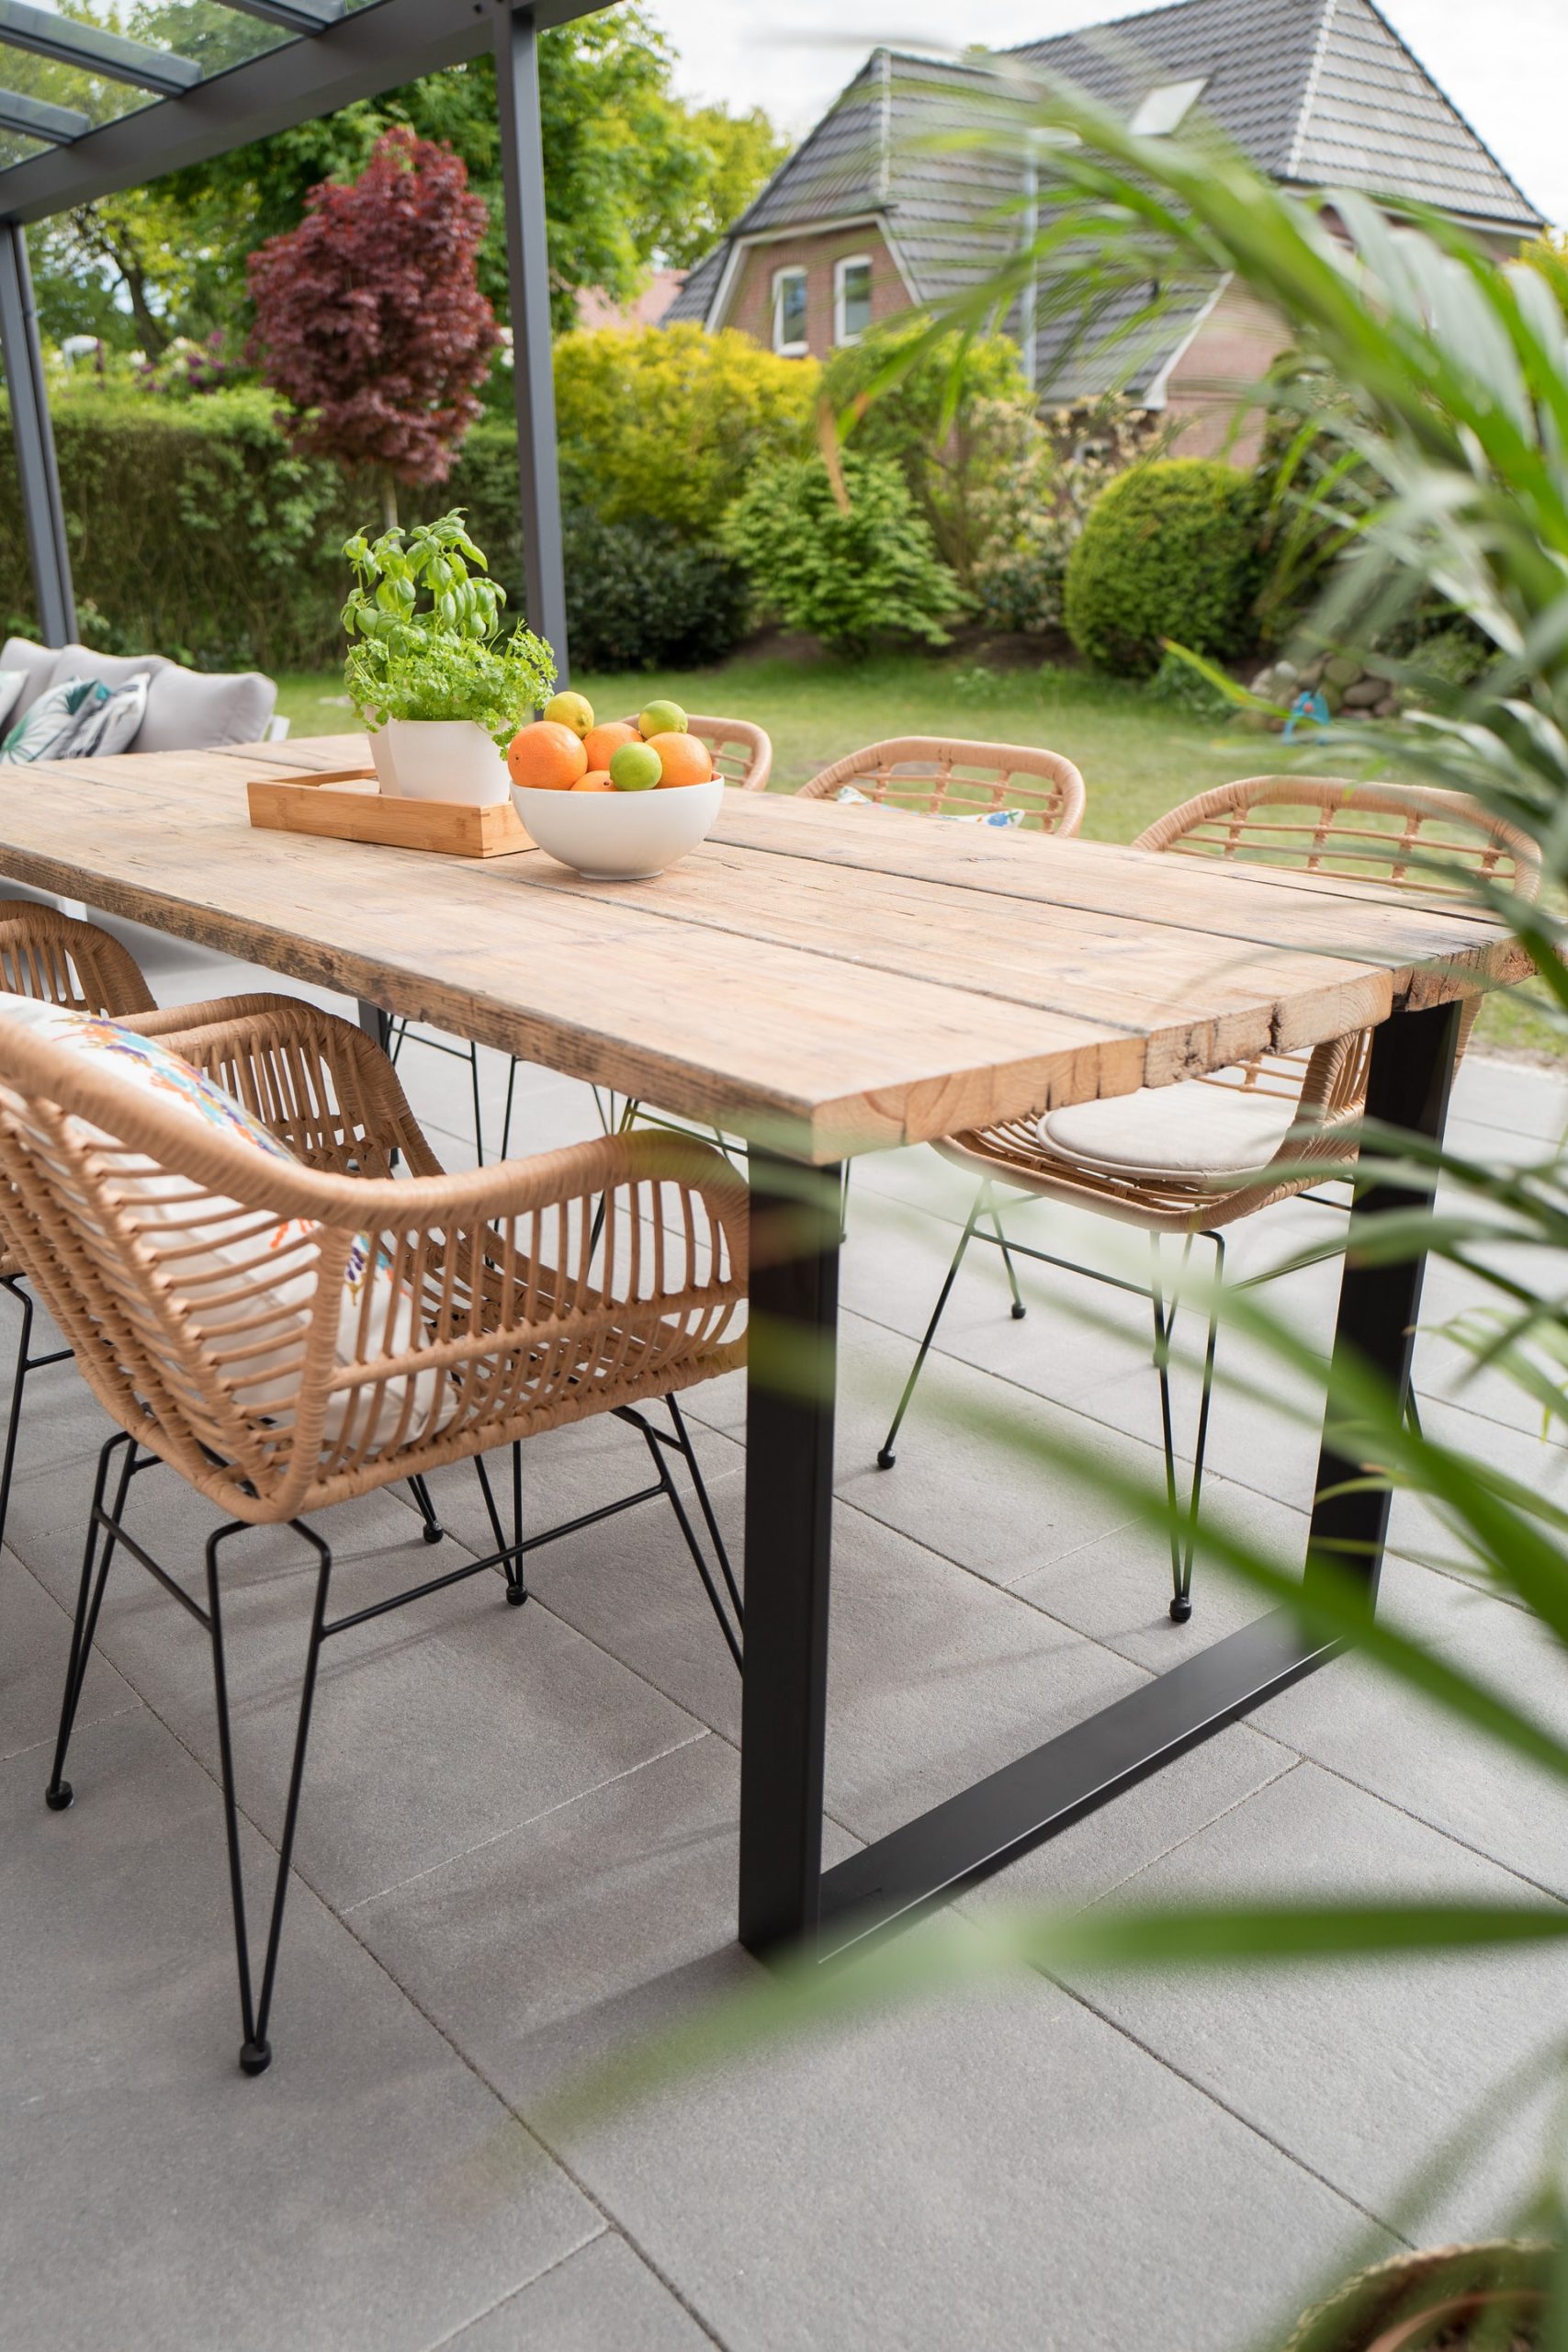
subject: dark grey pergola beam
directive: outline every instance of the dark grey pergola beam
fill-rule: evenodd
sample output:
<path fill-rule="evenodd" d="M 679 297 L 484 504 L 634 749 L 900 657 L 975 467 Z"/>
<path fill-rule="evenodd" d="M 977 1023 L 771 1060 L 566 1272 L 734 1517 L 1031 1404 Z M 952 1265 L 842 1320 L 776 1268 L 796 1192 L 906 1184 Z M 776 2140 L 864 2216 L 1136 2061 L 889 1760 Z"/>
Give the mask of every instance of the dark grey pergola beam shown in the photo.
<path fill-rule="evenodd" d="M 0 43 L 166 96 L 179 96 L 201 82 L 201 68 L 191 59 L 142 43 L 34 6 L 28 0 L 0 0 Z"/>
<path fill-rule="evenodd" d="M 220 0 L 220 4 L 294 33 L 316 34 L 344 17 L 346 0 Z"/>
<path fill-rule="evenodd" d="M 41 348 L 25 236 L 19 225 L 0 222 L 0 354 L 4 359 L 13 442 L 40 628 L 45 643 L 62 647 L 75 638 L 76 625 L 66 530 L 49 412 Z"/>
<path fill-rule="evenodd" d="M 92 127 L 89 116 L 0 86 L 0 130 L 59 144 L 70 142 L 85 134 Z"/>

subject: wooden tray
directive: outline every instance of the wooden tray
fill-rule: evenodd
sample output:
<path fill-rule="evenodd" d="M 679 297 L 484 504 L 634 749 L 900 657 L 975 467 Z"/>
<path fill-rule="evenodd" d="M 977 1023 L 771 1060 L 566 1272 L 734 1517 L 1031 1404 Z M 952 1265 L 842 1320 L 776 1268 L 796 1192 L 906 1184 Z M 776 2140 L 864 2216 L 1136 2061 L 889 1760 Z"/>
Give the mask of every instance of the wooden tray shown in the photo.
<path fill-rule="evenodd" d="M 373 768 L 249 780 L 246 788 L 252 826 L 477 858 L 511 854 L 536 847 L 510 801 L 486 806 L 382 796 Z"/>

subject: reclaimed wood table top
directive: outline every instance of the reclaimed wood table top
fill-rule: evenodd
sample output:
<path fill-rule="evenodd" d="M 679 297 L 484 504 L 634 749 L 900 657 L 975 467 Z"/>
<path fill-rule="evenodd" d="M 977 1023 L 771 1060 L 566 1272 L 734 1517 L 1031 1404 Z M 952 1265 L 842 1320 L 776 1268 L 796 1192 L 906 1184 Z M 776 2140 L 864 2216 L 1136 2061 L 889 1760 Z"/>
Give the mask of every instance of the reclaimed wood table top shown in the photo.
<path fill-rule="evenodd" d="M 710 839 L 660 877 L 634 884 L 585 882 L 536 850 L 480 862 L 251 828 L 243 788 L 249 776 L 338 769 L 362 757 L 362 738 L 337 736 L 212 752 L 134 754 L 15 770 L 0 786 L 0 874 L 386 1008 L 821 1161 L 1216 1069 L 1263 1050 L 1292 1050 L 1529 969 L 1506 931 L 1476 910 L 1389 888 L 774 796 L 730 793 Z"/>

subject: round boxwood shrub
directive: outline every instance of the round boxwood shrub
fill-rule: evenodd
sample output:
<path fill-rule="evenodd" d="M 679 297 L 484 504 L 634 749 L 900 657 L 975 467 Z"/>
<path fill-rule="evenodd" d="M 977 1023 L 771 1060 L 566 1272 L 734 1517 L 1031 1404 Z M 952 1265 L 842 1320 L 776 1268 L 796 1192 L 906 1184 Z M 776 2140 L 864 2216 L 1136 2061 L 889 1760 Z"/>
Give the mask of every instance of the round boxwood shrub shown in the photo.
<path fill-rule="evenodd" d="M 1159 460 L 1127 471 L 1107 488 L 1093 507 L 1067 563 L 1064 602 L 1065 623 L 1077 647 L 1096 664 L 1123 674 L 1147 676 L 1158 669 L 1167 638 L 1216 659 L 1228 660 L 1247 651 L 1257 632 L 1252 608 L 1259 582 L 1258 494 L 1251 477 L 1216 459 Z"/>

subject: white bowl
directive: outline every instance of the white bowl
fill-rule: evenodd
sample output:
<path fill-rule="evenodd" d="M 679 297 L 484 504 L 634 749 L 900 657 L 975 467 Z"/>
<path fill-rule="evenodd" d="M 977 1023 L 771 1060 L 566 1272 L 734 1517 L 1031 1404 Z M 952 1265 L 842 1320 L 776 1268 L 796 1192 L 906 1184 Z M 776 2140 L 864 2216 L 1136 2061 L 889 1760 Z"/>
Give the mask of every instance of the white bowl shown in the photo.
<path fill-rule="evenodd" d="M 512 797 L 521 820 L 538 846 L 589 879 L 642 879 L 656 876 L 705 838 L 717 818 L 726 788 L 721 777 L 704 784 L 632 791 L 583 792 L 513 786 Z"/>
<path fill-rule="evenodd" d="M 511 783 L 504 758 L 491 736 L 475 722 L 389 721 L 383 732 L 398 796 L 482 806 L 504 803 Z M 378 774 L 382 774 L 379 741 L 372 746 Z"/>

